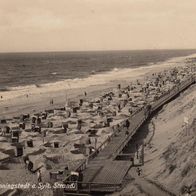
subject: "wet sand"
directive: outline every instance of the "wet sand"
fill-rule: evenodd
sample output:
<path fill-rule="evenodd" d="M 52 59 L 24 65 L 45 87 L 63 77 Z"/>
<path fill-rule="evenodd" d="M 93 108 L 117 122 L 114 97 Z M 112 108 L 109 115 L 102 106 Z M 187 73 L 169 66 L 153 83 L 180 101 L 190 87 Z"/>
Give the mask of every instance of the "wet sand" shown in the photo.
<path fill-rule="evenodd" d="M 16 95 L 17 91 L 12 93 L 14 98 L 10 98 L 11 95 L 8 96 L 9 98 L 4 97 L 4 98 L 0 100 L 0 116 L 4 118 L 8 118 L 13 117 L 19 115 L 23 113 L 28 113 L 32 114 L 36 112 L 40 112 L 45 110 L 45 109 L 57 107 L 64 107 L 66 102 L 72 100 L 77 100 L 80 98 L 84 98 L 84 93 L 86 90 L 88 98 L 96 97 L 104 93 L 109 91 L 114 88 L 116 88 L 119 83 L 123 86 L 129 85 L 132 82 L 138 80 L 146 80 L 146 77 L 150 77 L 152 73 L 157 73 L 166 70 L 170 69 L 176 66 L 183 66 L 187 58 L 192 58 L 196 55 L 191 55 L 187 57 L 182 57 L 174 58 L 162 63 L 133 70 L 129 69 L 127 70 L 123 70 L 119 72 L 112 73 L 108 76 L 106 76 L 101 79 L 102 75 L 98 76 L 99 80 L 98 84 L 89 85 L 85 87 L 63 88 L 63 86 L 52 87 L 48 88 L 39 88 L 34 92 L 28 92 L 28 99 L 25 92 L 21 95 Z M 50 102 L 51 98 L 54 100 L 54 104 L 51 107 Z M 91 82 L 90 78 L 88 82 Z"/>

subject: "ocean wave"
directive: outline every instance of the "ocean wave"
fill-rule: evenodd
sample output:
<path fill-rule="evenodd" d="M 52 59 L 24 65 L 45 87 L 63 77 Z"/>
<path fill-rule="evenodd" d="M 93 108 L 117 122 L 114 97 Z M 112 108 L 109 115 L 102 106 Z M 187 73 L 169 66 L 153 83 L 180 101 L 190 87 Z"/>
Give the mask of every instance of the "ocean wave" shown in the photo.
<path fill-rule="evenodd" d="M 17 91 L 24 90 L 22 91 L 27 90 L 34 88 L 40 88 L 44 85 L 40 84 L 30 84 L 32 85 L 27 85 L 12 87 L 8 87 L 9 91 Z"/>
<path fill-rule="evenodd" d="M 10 91 L 11 90 L 7 87 L 0 87 L 0 92 Z"/>
<path fill-rule="evenodd" d="M 84 88 L 95 85 L 102 85 L 111 82 L 115 80 L 123 80 L 132 78 L 136 78 L 144 74 L 157 67 L 163 67 L 167 69 L 167 66 L 176 66 L 183 65 L 182 60 L 184 60 L 189 57 L 189 56 L 185 58 L 179 57 L 181 58 L 174 58 L 167 61 L 140 67 L 130 68 L 115 68 L 110 71 L 97 73 L 96 74 L 92 74 L 85 78 L 81 78 L 67 79 L 59 81 L 49 83 L 41 84 L 34 84 L 26 86 L 20 86 L 8 88 L 0 88 L 1 94 L 4 98 L 5 99 L 10 99 L 21 96 L 25 96 L 28 94 L 39 94 L 65 90 L 80 88 Z"/>
<path fill-rule="evenodd" d="M 117 68 L 115 68 L 111 71 L 115 71 L 116 72 L 120 70 Z"/>

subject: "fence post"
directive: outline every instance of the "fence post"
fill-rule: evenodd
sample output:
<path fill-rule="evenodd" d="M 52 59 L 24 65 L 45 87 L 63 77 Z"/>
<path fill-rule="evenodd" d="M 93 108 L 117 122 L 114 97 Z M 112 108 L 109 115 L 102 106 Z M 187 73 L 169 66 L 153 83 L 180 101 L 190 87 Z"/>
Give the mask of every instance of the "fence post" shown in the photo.
<path fill-rule="evenodd" d="M 144 165 L 144 141 L 142 144 L 142 165 Z"/>

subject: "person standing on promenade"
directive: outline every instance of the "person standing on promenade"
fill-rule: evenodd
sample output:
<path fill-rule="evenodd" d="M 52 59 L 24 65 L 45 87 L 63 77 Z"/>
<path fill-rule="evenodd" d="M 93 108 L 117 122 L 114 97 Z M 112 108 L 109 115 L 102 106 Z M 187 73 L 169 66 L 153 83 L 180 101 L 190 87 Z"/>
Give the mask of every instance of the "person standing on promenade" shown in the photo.
<path fill-rule="evenodd" d="M 42 182 L 41 170 L 39 169 L 37 173 L 37 176 L 38 182 Z"/>
<path fill-rule="evenodd" d="M 139 177 L 141 175 L 142 169 L 141 170 L 138 166 L 136 170 L 138 174 Z"/>

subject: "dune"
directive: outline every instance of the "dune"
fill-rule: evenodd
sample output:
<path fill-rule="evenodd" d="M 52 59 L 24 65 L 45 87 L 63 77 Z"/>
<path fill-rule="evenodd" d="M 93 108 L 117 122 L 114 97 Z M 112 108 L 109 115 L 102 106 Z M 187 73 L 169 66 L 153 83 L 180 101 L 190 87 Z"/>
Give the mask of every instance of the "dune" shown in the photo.
<path fill-rule="evenodd" d="M 111 194 L 114 196 L 133 195 L 131 196 L 142 195 L 181 195 L 185 194 L 186 187 L 190 187 L 193 192 L 191 195 L 196 195 L 196 170 L 195 168 L 196 158 L 196 86 L 195 84 L 188 89 L 180 94 L 177 98 L 166 105 L 140 130 L 141 136 L 148 128 L 148 134 L 146 135 L 144 140 L 146 144 L 145 151 L 145 162 L 143 167 L 142 165 L 142 176 L 138 177 L 134 168 L 130 169 L 127 179 L 127 183 L 121 192 Z M 188 118 L 188 124 L 185 124 L 184 117 Z M 141 139 L 139 134 L 137 140 Z"/>

